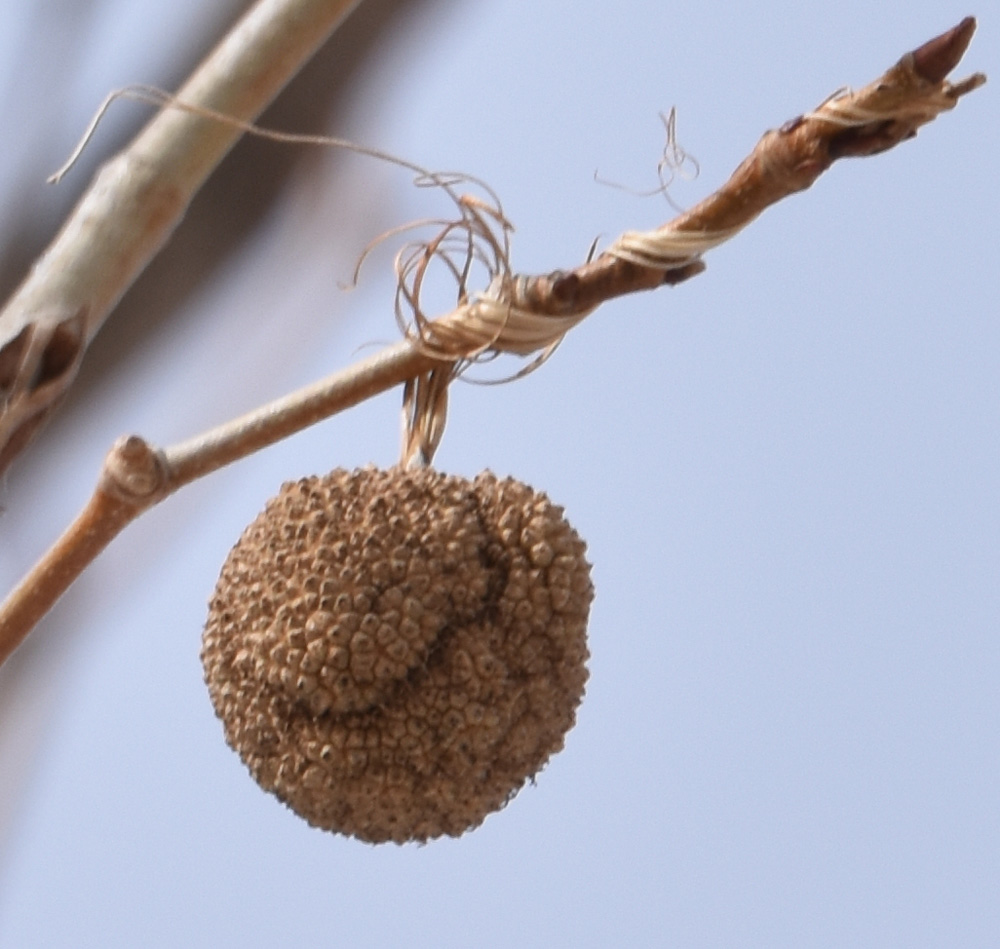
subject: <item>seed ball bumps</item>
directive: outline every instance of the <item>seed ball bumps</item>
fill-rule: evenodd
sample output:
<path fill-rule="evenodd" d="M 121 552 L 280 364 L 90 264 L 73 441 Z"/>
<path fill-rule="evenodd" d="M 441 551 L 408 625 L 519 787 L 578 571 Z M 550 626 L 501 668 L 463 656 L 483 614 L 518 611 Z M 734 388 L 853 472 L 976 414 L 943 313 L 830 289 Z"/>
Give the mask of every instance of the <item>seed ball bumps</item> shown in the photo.
<path fill-rule="evenodd" d="M 204 633 L 202 656 L 210 697 L 229 741 L 259 783 L 313 825 L 373 842 L 419 840 L 463 833 L 503 806 L 561 748 L 583 694 L 587 675 L 586 625 L 593 591 L 583 542 L 547 497 L 516 481 L 484 473 L 471 481 L 427 469 L 365 469 L 286 483 L 236 543 L 221 571 Z"/>

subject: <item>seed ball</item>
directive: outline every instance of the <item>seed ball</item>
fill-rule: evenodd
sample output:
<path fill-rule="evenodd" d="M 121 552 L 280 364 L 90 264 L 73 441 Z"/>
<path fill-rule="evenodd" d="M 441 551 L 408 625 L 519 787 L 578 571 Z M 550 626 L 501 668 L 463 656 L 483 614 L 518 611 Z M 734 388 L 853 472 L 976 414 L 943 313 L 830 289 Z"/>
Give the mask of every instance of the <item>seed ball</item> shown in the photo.
<path fill-rule="evenodd" d="M 259 784 L 313 825 L 373 842 L 418 840 L 461 834 L 504 806 L 562 745 L 585 689 L 587 660 L 586 627 L 593 591 L 583 542 L 547 497 L 516 481 L 483 473 L 472 481 L 432 471 L 366 468 L 286 483 L 244 533 L 227 558 L 210 605 L 201 654 L 210 696 L 227 738 Z"/>

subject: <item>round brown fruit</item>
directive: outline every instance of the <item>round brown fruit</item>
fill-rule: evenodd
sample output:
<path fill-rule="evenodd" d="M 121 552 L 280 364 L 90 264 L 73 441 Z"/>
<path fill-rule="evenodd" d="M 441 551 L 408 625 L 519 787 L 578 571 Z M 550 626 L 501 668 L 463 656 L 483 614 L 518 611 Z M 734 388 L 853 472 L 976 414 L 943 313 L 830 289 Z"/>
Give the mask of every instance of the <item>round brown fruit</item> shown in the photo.
<path fill-rule="evenodd" d="M 420 840 L 463 833 L 503 806 L 561 748 L 583 694 L 587 675 L 586 625 L 593 591 L 583 542 L 547 497 L 516 481 L 484 473 L 472 481 L 427 469 L 365 469 L 286 483 L 235 545 L 224 565 L 211 604 L 203 640 L 202 659 L 210 695 L 228 740 L 257 781 L 313 825 L 374 842 Z"/>

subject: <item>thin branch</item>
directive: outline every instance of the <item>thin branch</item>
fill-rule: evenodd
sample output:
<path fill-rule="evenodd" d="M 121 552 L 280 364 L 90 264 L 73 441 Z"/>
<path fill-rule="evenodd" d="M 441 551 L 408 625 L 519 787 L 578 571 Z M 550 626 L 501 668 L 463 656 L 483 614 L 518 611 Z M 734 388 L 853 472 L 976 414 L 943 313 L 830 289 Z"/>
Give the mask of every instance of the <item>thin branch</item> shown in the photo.
<path fill-rule="evenodd" d="M 987 77 L 978 73 L 952 85 L 944 79 L 963 57 L 977 26 L 975 19 L 967 16 L 958 26 L 905 55 L 877 81 L 855 92 L 846 91 L 827 100 L 816 109 L 766 133 L 724 186 L 701 202 L 655 231 L 623 234 L 609 249 L 584 267 L 518 280 L 508 290 L 508 301 L 530 313 L 567 317 L 589 313 L 595 306 L 617 295 L 679 282 L 704 270 L 700 255 L 736 235 L 770 205 L 809 186 L 839 158 L 877 154 L 915 136 L 918 128 L 955 106 L 961 97 L 985 83 Z"/>
<path fill-rule="evenodd" d="M 39 429 L 75 378 L 87 346 L 114 306 L 179 223 L 192 197 L 242 134 L 239 128 L 168 108 L 154 118 L 127 149 L 105 164 L 62 229 L 0 314 L 0 473 Z M 357 4 L 358 0 L 259 0 L 193 74 L 178 94 L 185 102 L 245 120 L 259 114 Z"/>
<path fill-rule="evenodd" d="M 455 372 L 455 365 L 484 353 L 510 352 L 525 356 L 550 351 L 573 325 L 606 300 L 630 292 L 678 282 L 704 270 L 701 254 L 733 236 L 777 200 L 808 187 L 836 158 L 875 154 L 913 136 L 917 129 L 986 81 L 979 73 L 953 86 L 944 79 L 968 47 L 976 22 L 969 17 L 955 28 L 905 56 L 877 82 L 859 91 L 835 96 L 811 112 L 767 133 L 726 184 L 703 202 L 653 232 L 626 232 L 602 256 L 573 270 L 541 276 L 518 276 L 510 272 L 505 239 L 508 226 L 503 214 L 472 199 L 460 199 L 461 221 L 446 224 L 439 236 L 402 254 L 399 298 L 412 308 L 417 328 L 404 341 L 337 374 L 190 441 L 160 452 L 136 436 L 122 439 L 108 455 L 96 491 L 79 517 L 0 607 L 0 663 L 5 660 L 61 594 L 127 523 L 180 487 L 330 415 L 395 386 Z M 441 256 L 462 287 L 464 302 L 452 312 L 431 321 L 421 311 L 419 298 L 424 272 L 436 254 Z M 467 296 L 463 288 L 470 261 L 485 262 L 493 280 L 486 292 Z M 460 241 L 468 257 L 464 268 L 451 259 L 453 232 L 464 230 L 468 239 Z M 441 402 L 442 393 L 422 393 L 406 390 L 409 404 Z M 431 453 L 441 427 L 432 425 L 421 437 Z M 501 231 L 499 238 L 490 230 L 490 218 Z"/>
<path fill-rule="evenodd" d="M 138 436 L 122 437 L 106 456 L 95 492 L 70 526 L 0 606 L 0 666 L 79 575 L 132 520 L 185 485 L 255 451 L 443 364 L 404 341 L 329 377 L 190 440 L 164 450 L 155 449 Z"/>

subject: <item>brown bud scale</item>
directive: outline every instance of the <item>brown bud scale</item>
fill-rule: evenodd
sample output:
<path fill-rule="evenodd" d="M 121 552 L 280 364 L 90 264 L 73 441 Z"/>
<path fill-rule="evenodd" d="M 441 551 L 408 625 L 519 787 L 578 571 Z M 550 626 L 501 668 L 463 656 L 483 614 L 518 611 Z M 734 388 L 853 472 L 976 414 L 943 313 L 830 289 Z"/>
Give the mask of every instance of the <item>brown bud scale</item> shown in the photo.
<path fill-rule="evenodd" d="M 428 470 L 365 469 L 286 483 L 235 545 L 221 571 L 204 633 L 202 657 L 210 696 L 228 739 L 258 782 L 313 825 L 375 842 L 420 840 L 463 833 L 503 806 L 561 748 L 583 694 L 587 675 L 586 625 L 593 592 L 583 542 L 547 497 L 516 481 L 483 473 L 472 481 Z"/>

